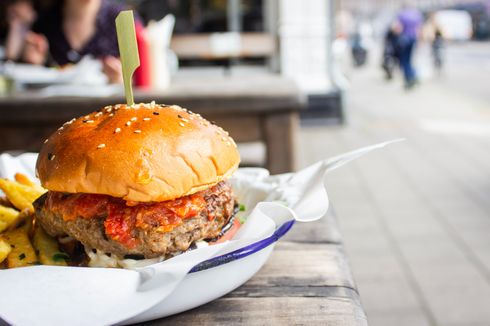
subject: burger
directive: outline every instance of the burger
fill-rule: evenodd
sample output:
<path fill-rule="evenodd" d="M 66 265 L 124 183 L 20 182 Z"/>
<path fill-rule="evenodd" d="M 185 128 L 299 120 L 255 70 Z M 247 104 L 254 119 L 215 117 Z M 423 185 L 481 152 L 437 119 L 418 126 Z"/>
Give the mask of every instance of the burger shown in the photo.
<path fill-rule="evenodd" d="M 227 180 L 237 168 L 240 160 L 236 144 L 226 131 L 196 114 L 177 106 L 158 105 L 153 102 L 149 104 L 108 106 L 98 111 L 66 123 L 46 140 L 40 152 L 36 166 L 37 177 L 48 191 L 34 203 L 36 211 L 36 220 L 48 234 L 59 239 L 74 239 L 83 245 L 87 252 L 100 252 L 119 258 L 142 258 L 169 257 L 185 251 L 198 242 L 204 240 L 215 242 L 231 229 L 236 230 L 238 224 L 234 217 L 238 207 L 231 187 Z"/>

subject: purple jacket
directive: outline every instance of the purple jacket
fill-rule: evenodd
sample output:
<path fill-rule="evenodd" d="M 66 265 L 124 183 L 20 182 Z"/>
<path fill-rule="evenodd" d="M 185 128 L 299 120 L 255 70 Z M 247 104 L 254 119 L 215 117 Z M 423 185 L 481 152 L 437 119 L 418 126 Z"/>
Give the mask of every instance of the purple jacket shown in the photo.
<path fill-rule="evenodd" d="M 400 11 L 397 18 L 402 26 L 402 35 L 410 39 L 417 39 L 417 32 L 419 28 L 422 24 L 423 20 L 421 13 L 416 9 L 408 8 L 409 9 L 404 9 Z"/>

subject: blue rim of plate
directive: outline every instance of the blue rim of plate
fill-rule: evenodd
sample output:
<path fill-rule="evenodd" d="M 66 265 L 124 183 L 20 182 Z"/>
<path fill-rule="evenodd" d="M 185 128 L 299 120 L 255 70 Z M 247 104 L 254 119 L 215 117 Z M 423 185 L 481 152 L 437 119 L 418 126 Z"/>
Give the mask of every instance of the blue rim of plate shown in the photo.
<path fill-rule="evenodd" d="M 244 258 L 257 252 L 269 246 L 277 241 L 289 231 L 295 222 L 295 220 L 291 220 L 286 222 L 279 227 L 275 231 L 272 235 L 266 238 L 244 247 L 231 252 L 210 259 L 202 262 L 198 264 L 191 269 L 189 273 L 193 273 L 203 271 L 212 268 L 237 260 Z"/>

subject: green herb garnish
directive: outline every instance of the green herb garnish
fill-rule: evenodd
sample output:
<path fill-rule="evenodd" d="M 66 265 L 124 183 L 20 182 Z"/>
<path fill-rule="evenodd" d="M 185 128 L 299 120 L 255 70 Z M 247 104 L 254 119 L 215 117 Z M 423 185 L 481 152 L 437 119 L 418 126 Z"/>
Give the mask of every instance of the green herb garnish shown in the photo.
<path fill-rule="evenodd" d="M 21 261 L 22 260 L 26 258 L 26 257 L 25 253 L 21 253 L 18 257 Z"/>
<path fill-rule="evenodd" d="M 243 211 L 247 210 L 246 209 L 245 205 L 241 204 L 239 206 L 239 211 L 243 212 Z"/>
<path fill-rule="evenodd" d="M 65 253 L 61 252 L 58 252 L 54 254 L 52 258 L 55 262 L 65 261 L 69 261 L 70 259 L 69 255 Z"/>

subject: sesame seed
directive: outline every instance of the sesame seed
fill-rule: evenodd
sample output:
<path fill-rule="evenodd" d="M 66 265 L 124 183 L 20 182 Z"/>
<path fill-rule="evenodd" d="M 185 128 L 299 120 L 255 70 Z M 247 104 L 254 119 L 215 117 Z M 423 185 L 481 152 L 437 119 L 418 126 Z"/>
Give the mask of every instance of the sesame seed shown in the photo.
<path fill-rule="evenodd" d="M 96 147 L 99 149 L 105 148 L 107 146 L 104 144 L 100 144 Z"/>
<path fill-rule="evenodd" d="M 118 110 L 121 106 L 121 104 L 117 104 L 116 106 L 115 104 L 115 109 Z"/>
<path fill-rule="evenodd" d="M 156 105 L 155 101 L 151 101 L 150 106 L 153 107 Z"/>
<path fill-rule="evenodd" d="M 94 123 L 94 121 L 92 120 L 83 120 L 83 123 Z"/>
<path fill-rule="evenodd" d="M 48 141 L 48 139 L 46 139 L 45 138 L 44 143 L 47 143 Z"/>
<path fill-rule="evenodd" d="M 62 125 L 59 129 L 58 127 L 58 131 L 60 131 L 64 129 L 64 127 Z"/>
<path fill-rule="evenodd" d="M 106 107 L 106 112 L 110 113 L 112 111 L 112 107 L 108 107 L 107 109 Z"/>
<path fill-rule="evenodd" d="M 132 117 L 134 118 L 129 119 L 134 122 L 135 121 L 137 121 L 137 117 Z"/>
<path fill-rule="evenodd" d="M 232 142 L 228 141 L 225 143 L 229 146 L 231 146 L 231 143 Z"/>
<path fill-rule="evenodd" d="M 119 133 L 121 130 L 121 128 L 116 128 L 114 132 L 115 133 Z"/>
<path fill-rule="evenodd" d="M 154 111 L 153 114 L 154 115 L 159 115 L 159 112 Z"/>
<path fill-rule="evenodd" d="M 48 160 L 52 161 L 55 157 L 55 155 L 51 153 L 48 153 Z"/>
<path fill-rule="evenodd" d="M 110 117 L 114 116 L 114 113 L 110 113 L 109 115 Z"/>
<path fill-rule="evenodd" d="M 95 114 L 95 117 L 98 117 L 102 115 L 104 113 L 100 112 L 97 112 L 99 113 Z"/>
<path fill-rule="evenodd" d="M 89 119 L 90 117 L 90 115 L 88 115 L 84 116 L 85 119 Z"/>
<path fill-rule="evenodd" d="M 132 125 L 131 124 L 131 121 L 127 121 L 125 125 L 128 126 Z"/>
<path fill-rule="evenodd" d="M 180 119 L 184 122 L 187 122 L 185 123 L 189 122 L 189 120 L 185 118 Z"/>
<path fill-rule="evenodd" d="M 185 124 L 181 122 L 178 124 L 183 127 L 185 126 Z"/>
<path fill-rule="evenodd" d="M 180 115 L 178 115 L 179 120 L 180 119 L 182 119 L 184 118 Z"/>
<path fill-rule="evenodd" d="M 113 109 L 112 108 L 112 106 L 105 106 L 104 109 L 109 110 Z"/>
<path fill-rule="evenodd" d="M 152 119 L 150 118 L 147 117 L 143 118 L 143 121 L 149 121 Z"/>
<path fill-rule="evenodd" d="M 135 130 L 134 133 L 140 134 L 141 132 L 141 130 Z"/>
<path fill-rule="evenodd" d="M 226 140 L 226 137 L 223 137 L 221 138 L 223 142 L 224 141 Z"/>

